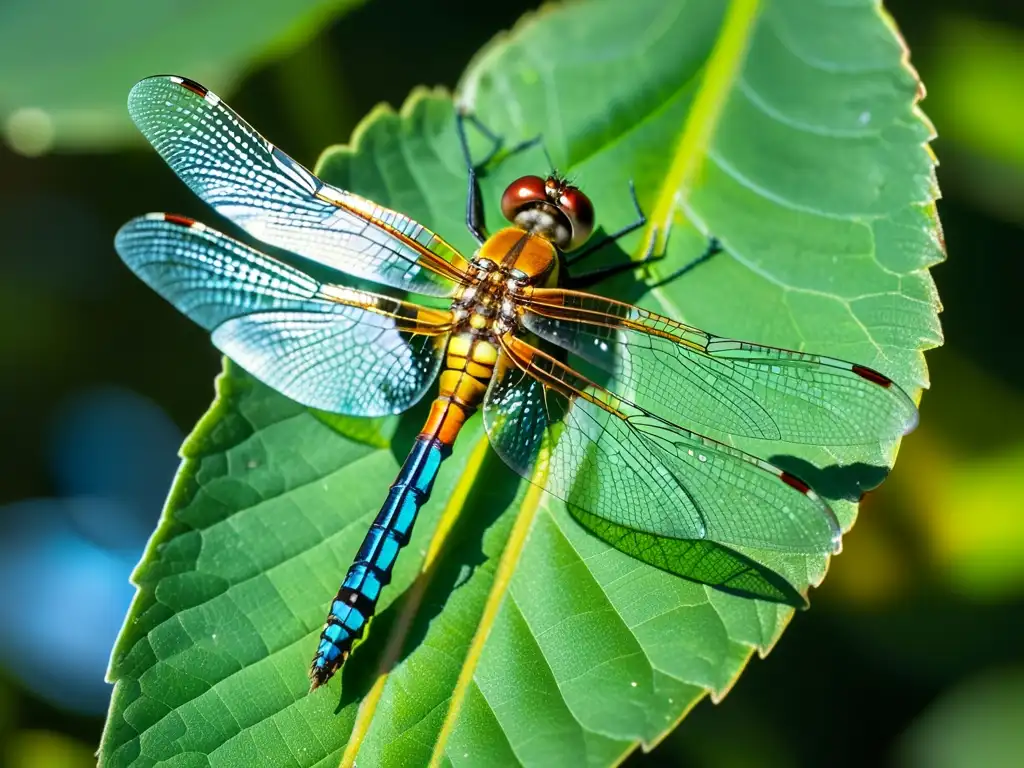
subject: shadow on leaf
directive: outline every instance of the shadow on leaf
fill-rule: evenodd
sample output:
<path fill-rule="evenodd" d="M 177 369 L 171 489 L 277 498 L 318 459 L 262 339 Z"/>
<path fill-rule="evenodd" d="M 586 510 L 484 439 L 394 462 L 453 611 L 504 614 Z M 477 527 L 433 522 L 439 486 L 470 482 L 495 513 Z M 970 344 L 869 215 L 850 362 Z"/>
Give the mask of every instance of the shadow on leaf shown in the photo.
<path fill-rule="evenodd" d="M 776 455 L 769 458 L 773 464 L 806 482 L 822 497 L 832 500 L 846 500 L 856 502 L 867 492 L 879 486 L 885 479 L 889 471 L 887 467 L 857 462 L 846 465 L 832 465 L 824 467 L 818 467 L 803 459 L 790 455 Z"/>
<path fill-rule="evenodd" d="M 624 553 L 650 565 L 688 580 L 707 585 L 728 593 L 744 597 L 755 598 L 802 608 L 807 606 L 806 598 L 778 574 L 749 558 L 714 542 L 676 539 L 662 537 L 621 526 L 571 506 L 570 513 L 590 533 Z"/>

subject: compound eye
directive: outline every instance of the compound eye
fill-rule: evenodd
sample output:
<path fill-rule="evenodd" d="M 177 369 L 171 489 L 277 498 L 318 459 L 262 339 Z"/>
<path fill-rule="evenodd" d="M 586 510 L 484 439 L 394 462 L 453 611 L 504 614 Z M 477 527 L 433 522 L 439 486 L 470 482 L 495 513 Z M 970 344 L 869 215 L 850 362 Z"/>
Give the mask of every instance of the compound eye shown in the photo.
<path fill-rule="evenodd" d="M 545 184 L 545 180 L 537 176 L 528 175 L 518 178 L 508 186 L 502 196 L 501 203 L 501 210 L 504 217 L 511 222 L 515 221 L 516 215 L 527 205 L 548 200 Z"/>
<path fill-rule="evenodd" d="M 558 208 L 568 217 L 572 230 L 572 238 L 567 250 L 573 250 L 581 246 L 590 236 L 594 227 L 595 216 L 593 205 L 587 196 L 576 187 L 566 186 L 562 191 L 557 203 Z"/>

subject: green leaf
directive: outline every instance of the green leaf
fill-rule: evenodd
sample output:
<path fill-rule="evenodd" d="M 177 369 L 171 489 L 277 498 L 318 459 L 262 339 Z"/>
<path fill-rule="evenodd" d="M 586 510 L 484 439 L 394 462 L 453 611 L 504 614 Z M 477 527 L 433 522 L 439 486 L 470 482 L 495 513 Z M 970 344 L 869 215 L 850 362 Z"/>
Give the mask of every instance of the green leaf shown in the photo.
<path fill-rule="evenodd" d="M 110 663 L 115 692 L 100 754 L 104 765 L 338 764 L 397 765 L 614 764 L 633 748 L 655 745 L 702 696 L 723 697 L 755 650 L 766 654 L 791 618 L 790 602 L 824 577 L 825 559 L 702 545 L 690 565 L 682 548 L 670 564 L 682 579 L 657 567 L 672 550 L 640 560 L 608 546 L 612 540 L 642 555 L 646 545 L 619 528 L 590 533 L 559 503 L 518 480 L 487 448 L 477 419 L 470 423 L 440 477 L 363 643 L 327 690 L 307 695 L 306 669 L 327 605 L 424 415 L 421 407 L 401 420 L 389 449 L 379 447 L 390 432 L 312 413 L 280 397 L 229 365 L 218 386 L 218 399 L 185 446 L 183 464 L 161 524 L 134 578 L 140 589 Z M 837 6 L 800 1 L 669 4 L 656 0 L 597 0 L 546 8 L 480 53 L 463 80 L 459 96 L 511 143 L 540 134 L 553 159 L 587 190 L 609 232 L 633 219 L 627 184 L 632 177 L 660 241 L 671 224 L 662 276 L 693 259 L 713 232 L 727 251 L 663 288 L 646 293 L 635 279 L 609 285 L 608 291 L 721 334 L 835 355 L 879 368 L 912 392 L 927 383 L 922 351 L 939 343 L 938 302 L 927 268 L 941 259 L 929 126 L 915 106 L 919 87 L 891 23 L 872 2 Z M 320 161 L 322 177 L 409 214 L 470 253 L 473 243 L 464 228 L 465 175 L 454 134 L 452 103 L 444 93 L 419 91 L 398 115 L 379 109 L 360 126 L 353 149 L 331 148 Z M 895 438 L 885 444 L 827 450 L 746 440 L 742 446 L 797 471 L 831 499 L 845 527 L 852 525 L 860 492 L 882 480 L 895 454 Z M 498 165 L 483 182 L 488 202 L 516 175 L 546 169 L 539 147 Z M 629 254 L 640 256 L 651 228 L 624 243 Z M 738 577 L 763 600 L 725 590 Z M 487 212 L 492 229 L 501 223 L 493 204 Z"/>
<path fill-rule="evenodd" d="M 797 607 L 805 607 L 806 601 L 795 588 L 772 571 L 728 548 L 706 541 L 670 539 L 627 528 L 569 505 L 570 514 L 593 534 L 623 552 L 641 561 L 682 577 L 729 592 L 748 597 L 756 597 Z"/>
<path fill-rule="evenodd" d="M 0 7 L 0 120 L 4 120 L 8 143 L 27 154 L 37 154 L 52 145 L 71 148 L 108 147 L 138 136 L 125 110 L 127 90 L 139 79 L 157 73 L 185 73 L 219 92 L 227 91 L 245 69 L 262 59 L 279 56 L 309 40 L 324 22 L 360 0 L 304 0 L 284 3 L 267 0 L 184 4 L 175 0 L 107 0 L 100 5 L 69 0 L 6 0 Z"/>

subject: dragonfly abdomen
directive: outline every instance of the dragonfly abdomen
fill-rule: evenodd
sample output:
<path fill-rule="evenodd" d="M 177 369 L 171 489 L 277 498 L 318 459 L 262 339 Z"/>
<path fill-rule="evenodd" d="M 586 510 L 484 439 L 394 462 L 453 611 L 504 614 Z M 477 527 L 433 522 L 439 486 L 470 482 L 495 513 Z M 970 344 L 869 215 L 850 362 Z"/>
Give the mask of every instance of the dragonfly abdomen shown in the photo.
<path fill-rule="evenodd" d="M 374 613 L 381 589 L 390 582 L 392 569 L 400 549 L 407 544 L 419 509 L 427 500 L 441 462 L 450 454 L 451 448 L 434 437 L 420 434 L 391 488 L 385 502 L 370 528 L 331 606 L 310 671 L 312 685 L 314 689 L 328 680 L 347 658 L 355 641 L 362 637 L 366 625 Z"/>
<path fill-rule="evenodd" d="M 390 582 L 392 569 L 400 549 L 408 543 L 417 514 L 427 500 L 442 461 L 450 455 L 454 441 L 466 420 L 480 404 L 493 371 L 498 349 L 489 341 L 471 334 L 460 334 L 450 339 L 446 369 L 441 373 L 439 395 L 432 404 L 430 414 L 409 455 L 389 491 L 387 498 L 369 530 L 331 606 L 310 671 L 313 690 L 325 683 L 346 660 L 355 641 L 362 637 L 367 624 L 374 613 L 381 589 Z"/>

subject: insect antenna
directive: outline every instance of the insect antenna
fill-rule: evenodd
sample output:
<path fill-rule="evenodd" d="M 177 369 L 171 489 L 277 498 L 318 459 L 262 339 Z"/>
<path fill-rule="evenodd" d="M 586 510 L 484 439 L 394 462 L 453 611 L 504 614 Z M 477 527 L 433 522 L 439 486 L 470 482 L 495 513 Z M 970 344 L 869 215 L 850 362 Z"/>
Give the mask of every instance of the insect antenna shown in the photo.
<path fill-rule="evenodd" d="M 551 169 L 549 175 L 556 179 L 561 179 L 561 175 L 557 169 L 549 152 L 546 143 L 542 142 L 541 147 L 547 161 L 549 168 Z"/>

